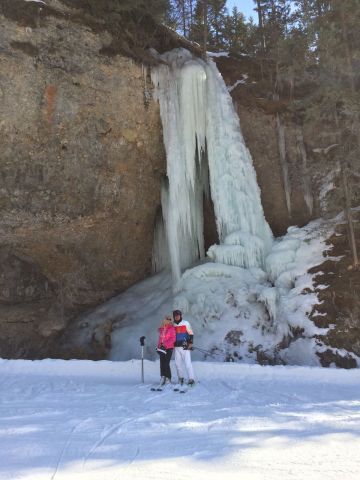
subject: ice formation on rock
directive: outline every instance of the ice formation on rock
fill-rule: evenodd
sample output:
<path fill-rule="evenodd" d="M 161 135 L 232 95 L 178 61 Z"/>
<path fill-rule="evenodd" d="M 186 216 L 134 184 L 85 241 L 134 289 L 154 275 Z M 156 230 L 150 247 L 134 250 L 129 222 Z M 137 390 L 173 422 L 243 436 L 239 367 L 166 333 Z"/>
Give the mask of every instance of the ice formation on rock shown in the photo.
<path fill-rule="evenodd" d="M 320 365 L 316 352 L 330 348 L 322 343 L 320 337 L 327 329 L 317 328 L 308 316 L 316 307 L 318 300 L 312 279 L 319 273 L 308 274 L 309 269 L 324 262 L 323 251 L 327 248 L 326 241 L 333 233 L 334 221 L 319 220 L 301 228 L 290 228 L 284 238 L 276 240 L 274 247 L 279 252 L 292 250 L 294 261 L 277 278 L 274 286 L 266 272 L 258 267 L 244 268 L 211 262 L 203 263 L 185 271 L 180 280 L 175 298 L 171 285 L 171 273 L 165 270 L 144 280 L 81 318 L 78 331 L 70 338 L 79 345 L 92 345 L 94 341 L 108 334 L 108 324 L 112 325 L 110 358 L 116 360 L 128 360 L 139 356 L 139 336 L 146 336 L 145 359 L 157 359 L 155 348 L 161 319 L 176 307 L 182 309 L 184 317 L 191 322 L 194 332 L 195 346 L 208 350 L 208 354 L 195 350 L 192 355 L 194 359 L 240 361 L 248 363 L 279 363 L 309 365 Z M 327 261 L 337 259 L 327 256 Z M 317 285 L 317 290 L 326 287 Z"/>
<path fill-rule="evenodd" d="M 151 74 L 160 108 L 167 159 L 167 175 L 163 182 L 161 194 L 162 205 L 157 214 L 154 237 L 153 268 L 158 274 L 133 287 L 86 318 L 86 325 L 92 325 L 92 329 L 82 329 L 81 335 L 89 337 L 83 341 L 91 342 L 104 321 L 113 325 L 111 358 L 124 360 L 137 356 L 137 338 L 145 334 L 151 346 L 156 340 L 157 328 L 162 317 L 174 308 L 180 308 L 193 327 L 197 345 L 211 353 L 204 356 L 208 359 L 269 363 L 297 363 L 315 365 L 320 364 L 316 352 L 323 347 L 318 337 L 327 330 L 317 328 L 308 316 L 318 301 L 308 269 L 323 262 L 323 251 L 327 248 L 324 240 L 330 236 L 334 223 L 322 221 L 314 222 L 303 228 L 291 227 L 283 238 L 274 240 L 264 216 L 252 160 L 243 140 L 238 119 L 229 94 L 215 64 L 211 59 L 206 62 L 193 56 L 186 50 L 178 49 L 157 57 L 161 61 Z M 220 244 L 211 246 L 205 261 L 203 231 L 203 196 L 209 193 L 209 183 L 215 214 Z M 149 346 L 146 353 L 149 358 L 156 358 L 155 349 Z M 195 351 L 194 358 L 204 358 L 203 352 Z M 175 289 L 171 288 L 170 269 Z"/>
<path fill-rule="evenodd" d="M 169 254 L 167 236 L 164 223 L 163 213 L 161 207 L 156 214 L 155 222 L 153 243 L 152 262 L 152 272 L 157 273 L 165 269 L 169 264 Z"/>
<path fill-rule="evenodd" d="M 170 262 L 175 288 L 174 306 L 196 321 L 196 329 L 203 327 L 202 335 L 203 343 L 216 329 L 218 334 L 227 340 L 225 344 L 237 344 L 238 359 L 244 355 L 244 350 L 268 352 L 274 360 L 277 344 L 291 343 L 292 332 L 300 329 L 305 337 L 311 337 L 316 330 L 307 316 L 316 299 L 316 295 L 303 302 L 297 287 L 297 276 L 301 241 L 297 236 L 297 228 L 290 228 L 287 237 L 274 241 L 262 209 L 259 189 L 250 154 L 244 143 L 237 114 L 234 109 L 231 97 L 215 64 L 211 59 L 205 62 L 182 48 L 160 55 L 161 64 L 152 71 L 152 79 L 155 86 L 155 97 L 159 100 L 167 159 L 167 178 L 162 189 L 162 205 L 166 234 L 162 230 L 162 223 L 158 222 L 158 231 L 155 235 L 159 247 L 166 237 L 169 246 Z M 220 244 L 211 246 L 207 253 L 210 262 L 194 267 L 196 261 L 204 257 L 203 224 L 203 196 L 209 181 Z M 163 255 L 157 249 L 156 264 L 163 264 Z"/>
<path fill-rule="evenodd" d="M 328 330 L 317 327 L 309 316 L 316 308 L 318 299 L 313 282 L 314 274 L 308 273 L 311 268 L 323 264 L 326 242 L 333 233 L 337 219 L 315 221 L 302 228 L 290 227 L 285 236 L 274 240 L 264 216 L 252 161 L 241 134 L 239 122 L 226 87 L 212 60 L 205 61 L 193 57 L 188 51 L 180 49 L 159 56 L 160 64 L 151 73 L 160 107 L 167 160 L 167 175 L 164 179 L 161 192 L 162 204 L 156 215 L 153 256 L 153 271 L 159 273 L 134 286 L 81 319 L 76 341 L 89 345 L 106 338 L 111 324 L 111 359 L 126 360 L 139 357 L 138 337 L 146 335 L 147 343 L 145 353 L 147 359 L 156 359 L 157 330 L 162 318 L 174 308 L 180 308 L 185 318 L 191 322 L 194 331 L 195 345 L 201 349 L 192 352 L 195 359 L 238 361 L 250 363 L 278 363 L 319 365 L 318 353 L 330 347 L 321 342 L 321 336 Z M 211 246 L 205 259 L 203 232 L 203 196 L 209 194 L 209 183 L 216 219 L 220 244 Z M 337 259 L 327 256 L 327 261 Z"/>
<path fill-rule="evenodd" d="M 259 190 L 250 154 L 244 143 L 237 115 L 234 109 L 231 97 L 221 76 L 212 60 L 205 62 L 182 48 L 160 55 L 161 64 L 152 71 L 152 79 L 155 86 L 155 96 L 159 101 L 167 160 L 168 194 L 166 199 L 167 205 L 163 204 L 172 271 L 175 282 L 179 281 L 182 270 L 204 256 L 203 225 L 203 193 L 207 186 L 207 164 L 209 169 L 210 187 L 220 242 L 221 246 L 213 245 L 209 254 L 215 261 L 241 267 L 263 266 L 265 256 L 272 246 L 272 233 L 264 217 Z"/>

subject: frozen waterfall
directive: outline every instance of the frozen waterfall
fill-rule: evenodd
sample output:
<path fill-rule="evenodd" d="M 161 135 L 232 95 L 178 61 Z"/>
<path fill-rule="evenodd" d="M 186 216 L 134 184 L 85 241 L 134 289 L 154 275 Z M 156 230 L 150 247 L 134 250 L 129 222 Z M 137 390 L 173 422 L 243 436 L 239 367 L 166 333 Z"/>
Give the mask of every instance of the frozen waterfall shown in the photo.
<path fill-rule="evenodd" d="M 138 358 L 138 337 L 147 336 L 146 358 L 155 360 L 158 322 L 175 308 L 179 308 L 191 323 L 198 348 L 192 353 L 196 359 L 220 360 L 253 363 L 320 365 L 319 355 L 331 348 L 320 339 L 329 329 L 316 326 L 311 317 L 319 303 L 317 292 L 328 286 L 313 283 L 319 276 L 318 269 L 310 270 L 324 262 L 324 251 L 329 249 L 328 240 L 334 233 L 336 219 L 314 221 L 302 228 L 289 227 L 285 237 L 274 239 L 264 216 L 252 161 L 243 139 L 238 118 L 223 80 L 214 63 L 195 58 L 186 50 L 178 49 L 158 57 L 159 65 L 152 69 L 155 97 L 159 100 L 167 162 L 167 174 L 164 178 L 161 191 L 161 204 L 156 213 L 153 248 L 153 275 L 100 307 L 81 321 L 78 336 L 80 343 L 93 345 L 94 339 L 106 337 L 110 324 L 112 329 L 110 358 L 121 360 Z M 207 261 L 198 262 L 205 257 L 203 231 L 203 197 L 211 193 L 220 243 L 209 248 Z M 334 355 L 344 354 L 331 346 Z M 326 260 L 338 261 L 327 253 Z"/>
<path fill-rule="evenodd" d="M 155 97 L 159 100 L 167 162 L 168 189 L 161 197 L 169 249 L 171 268 L 175 282 L 180 279 L 182 270 L 205 256 L 203 233 L 203 196 L 210 180 L 211 197 L 213 202 L 220 245 L 212 245 L 208 255 L 215 261 L 240 267 L 263 267 L 266 254 L 272 246 L 272 233 L 264 217 L 257 181 L 250 154 L 244 143 L 238 117 L 233 106 L 231 97 L 213 60 L 205 62 L 183 49 L 177 49 L 157 57 L 162 63 L 152 70 L 152 79 L 155 86 Z"/>

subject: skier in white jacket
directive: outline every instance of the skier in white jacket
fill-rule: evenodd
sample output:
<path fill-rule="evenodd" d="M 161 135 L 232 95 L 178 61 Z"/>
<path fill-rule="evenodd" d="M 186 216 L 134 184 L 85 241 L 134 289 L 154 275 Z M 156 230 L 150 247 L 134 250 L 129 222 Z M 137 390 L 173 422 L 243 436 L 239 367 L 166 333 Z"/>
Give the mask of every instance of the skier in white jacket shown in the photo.
<path fill-rule="evenodd" d="M 191 353 L 193 342 L 193 332 L 190 323 L 187 321 L 182 319 L 182 312 L 179 310 L 174 310 L 173 315 L 176 333 L 176 340 L 174 345 L 175 355 L 175 364 L 176 366 L 179 384 L 183 386 L 185 377 L 184 370 L 184 365 L 186 370 L 188 381 L 188 385 L 194 385 L 194 374 L 191 359 Z"/>

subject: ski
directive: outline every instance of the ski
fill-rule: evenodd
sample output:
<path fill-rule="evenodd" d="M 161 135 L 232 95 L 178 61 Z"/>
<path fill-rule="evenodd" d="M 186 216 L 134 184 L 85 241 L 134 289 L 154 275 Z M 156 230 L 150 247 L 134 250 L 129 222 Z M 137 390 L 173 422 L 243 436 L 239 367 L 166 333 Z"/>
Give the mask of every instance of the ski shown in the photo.
<path fill-rule="evenodd" d="M 185 389 L 186 384 L 185 384 L 183 379 L 176 384 L 175 385 L 173 389 L 174 392 L 178 392 L 183 389 Z"/>
<path fill-rule="evenodd" d="M 151 387 L 150 390 L 151 391 L 156 391 L 160 392 L 166 390 L 164 387 L 160 386 L 153 386 L 155 387 Z"/>
<path fill-rule="evenodd" d="M 177 385 L 179 386 L 175 386 L 173 389 L 174 392 L 178 392 L 182 390 L 185 390 L 185 385 Z"/>
<path fill-rule="evenodd" d="M 188 389 L 189 388 L 180 387 L 178 388 L 174 388 L 173 391 L 179 393 L 185 393 Z"/>
<path fill-rule="evenodd" d="M 150 388 L 150 391 L 156 391 L 160 392 L 165 391 L 169 389 L 170 385 L 168 382 L 167 384 L 163 385 L 154 386 Z"/>
<path fill-rule="evenodd" d="M 195 384 L 196 383 L 191 383 L 193 384 L 186 384 L 173 388 L 174 392 L 182 393 L 186 393 L 188 390 L 193 388 Z"/>

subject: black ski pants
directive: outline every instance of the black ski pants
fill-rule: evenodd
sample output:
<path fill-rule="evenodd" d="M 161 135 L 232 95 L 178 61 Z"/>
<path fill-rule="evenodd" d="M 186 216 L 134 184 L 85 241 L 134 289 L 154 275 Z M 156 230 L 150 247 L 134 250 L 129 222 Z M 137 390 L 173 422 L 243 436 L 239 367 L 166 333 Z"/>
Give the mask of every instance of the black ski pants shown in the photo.
<path fill-rule="evenodd" d="M 160 358 L 160 377 L 164 376 L 169 379 L 171 379 L 171 375 L 170 362 L 173 350 L 174 349 L 166 349 L 166 354 L 159 352 L 158 351 Z"/>

